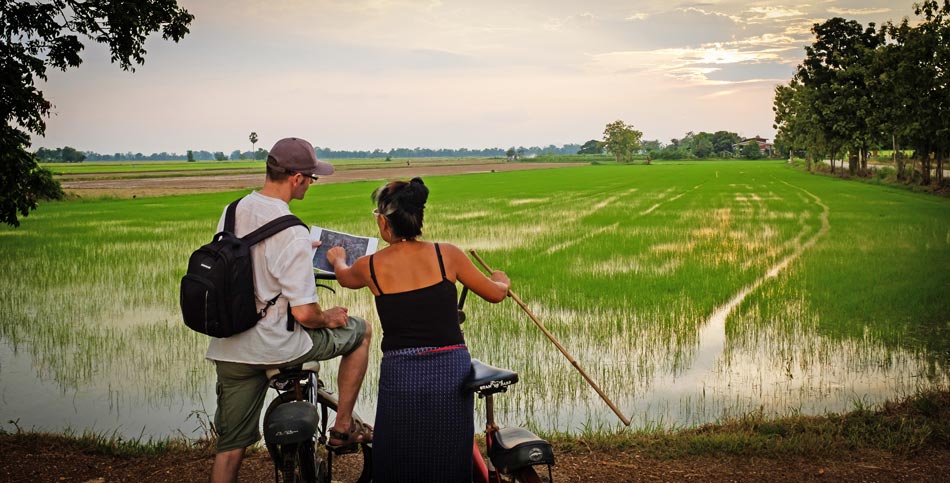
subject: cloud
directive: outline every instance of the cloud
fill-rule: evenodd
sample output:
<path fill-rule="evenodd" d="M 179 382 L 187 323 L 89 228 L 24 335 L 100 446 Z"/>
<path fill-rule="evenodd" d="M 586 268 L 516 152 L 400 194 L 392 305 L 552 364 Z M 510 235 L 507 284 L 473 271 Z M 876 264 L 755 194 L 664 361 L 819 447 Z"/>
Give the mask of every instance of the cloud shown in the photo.
<path fill-rule="evenodd" d="M 858 16 L 865 15 L 874 15 L 887 13 L 893 10 L 889 8 L 842 8 L 832 7 L 828 8 L 828 12 L 837 15 L 854 15 Z"/>
<path fill-rule="evenodd" d="M 781 7 L 752 7 L 745 11 L 749 14 L 745 19 L 746 21 L 753 22 L 763 22 L 792 17 L 801 17 L 805 13 L 798 9 Z"/>

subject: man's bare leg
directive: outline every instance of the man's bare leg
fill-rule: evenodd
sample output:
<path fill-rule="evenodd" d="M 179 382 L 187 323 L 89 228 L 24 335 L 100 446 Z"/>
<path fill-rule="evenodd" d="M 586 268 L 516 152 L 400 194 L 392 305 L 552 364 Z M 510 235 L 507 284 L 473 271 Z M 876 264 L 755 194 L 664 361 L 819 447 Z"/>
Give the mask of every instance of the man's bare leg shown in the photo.
<path fill-rule="evenodd" d="M 235 449 L 217 453 L 214 460 L 210 479 L 211 483 L 236 483 L 238 480 L 238 474 L 245 452 L 245 448 Z"/>
<path fill-rule="evenodd" d="M 360 346 L 349 354 L 341 358 L 338 374 L 338 385 L 339 397 L 336 421 L 333 428 L 336 432 L 345 433 L 349 432 L 354 406 L 365 375 L 368 363 L 368 354 L 372 331 L 371 326 L 367 324 L 364 338 Z"/>

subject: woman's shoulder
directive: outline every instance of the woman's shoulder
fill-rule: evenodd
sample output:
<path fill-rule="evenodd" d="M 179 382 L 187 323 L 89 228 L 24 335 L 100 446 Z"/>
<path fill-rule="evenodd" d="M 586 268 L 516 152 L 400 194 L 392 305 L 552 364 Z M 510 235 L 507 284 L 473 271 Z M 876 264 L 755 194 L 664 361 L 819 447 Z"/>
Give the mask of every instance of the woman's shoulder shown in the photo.
<path fill-rule="evenodd" d="M 433 244 L 438 246 L 441 253 L 446 254 L 459 254 L 463 251 L 455 245 L 450 243 L 442 242 L 434 242 Z"/>

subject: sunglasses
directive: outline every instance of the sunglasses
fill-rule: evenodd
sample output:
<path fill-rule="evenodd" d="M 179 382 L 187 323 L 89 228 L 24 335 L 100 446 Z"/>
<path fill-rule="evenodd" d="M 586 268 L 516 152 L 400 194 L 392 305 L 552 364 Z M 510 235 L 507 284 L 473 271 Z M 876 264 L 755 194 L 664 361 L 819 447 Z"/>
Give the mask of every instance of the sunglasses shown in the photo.
<path fill-rule="evenodd" d="M 317 175 L 311 174 L 307 174 L 288 170 L 287 172 L 293 174 L 300 174 L 301 176 L 308 177 L 313 181 L 315 182 L 319 179 Z"/>

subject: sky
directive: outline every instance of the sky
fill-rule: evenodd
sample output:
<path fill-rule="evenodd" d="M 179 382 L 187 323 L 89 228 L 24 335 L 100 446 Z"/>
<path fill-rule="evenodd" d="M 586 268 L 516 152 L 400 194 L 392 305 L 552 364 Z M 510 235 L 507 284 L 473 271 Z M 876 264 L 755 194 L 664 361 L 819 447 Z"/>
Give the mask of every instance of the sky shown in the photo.
<path fill-rule="evenodd" d="M 913 17 L 912 1 L 816 0 L 808 3 L 759 1 L 581 0 L 478 1 L 432 0 L 178 0 L 195 17 L 188 35 L 177 44 L 153 35 L 146 44 L 146 61 L 131 74 L 110 63 L 107 49 L 88 41 L 79 69 L 49 72 L 48 82 L 38 84 L 54 106 L 45 137 L 34 137 L 33 148 L 71 146 L 83 151 L 135 153 L 250 150 L 249 133 L 258 133 L 257 147 L 266 149 L 283 136 L 303 137 L 316 146 L 338 150 L 409 148 L 475 148 L 560 145 L 602 138 L 605 124 L 620 119 L 643 133 L 643 139 L 668 142 L 689 132 L 729 130 L 744 136 L 774 137 L 772 103 L 775 86 L 789 81 L 812 39 L 811 25 L 838 15 L 865 24 Z"/>

